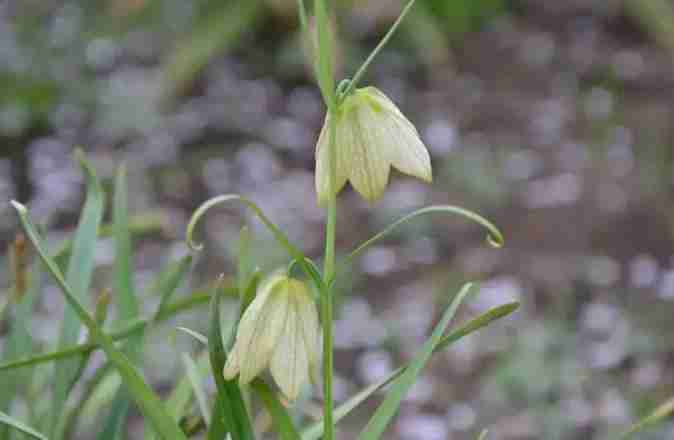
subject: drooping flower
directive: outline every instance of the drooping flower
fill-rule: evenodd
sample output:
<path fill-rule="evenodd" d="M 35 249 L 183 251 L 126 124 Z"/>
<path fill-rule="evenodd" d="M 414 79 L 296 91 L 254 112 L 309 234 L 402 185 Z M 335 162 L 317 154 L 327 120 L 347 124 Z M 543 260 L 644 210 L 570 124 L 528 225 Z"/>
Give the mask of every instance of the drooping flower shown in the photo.
<path fill-rule="evenodd" d="M 231 380 L 238 374 L 240 385 L 248 384 L 268 366 L 274 379 L 285 396 L 291 401 L 296 399 L 302 387 L 310 377 L 316 378 L 320 354 L 320 332 L 317 309 L 310 293 L 305 284 L 299 280 L 288 277 L 285 272 L 277 272 L 261 283 L 256 296 L 244 313 L 239 324 L 234 345 L 227 360 L 223 373 L 226 379 Z"/>
<path fill-rule="evenodd" d="M 348 180 L 358 193 L 371 203 L 381 197 L 387 185 L 391 166 L 402 172 L 428 182 L 432 181 L 432 172 L 429 154 L 416 129 L 391 100 L 379 90 L 373 87 L 357 89 L 344 100 L 336 114 L 336 185 L 334 189 L 337 194 Z M 329 198 L 329 126 L 328 121 L 334 115 L 328 114 L 318 141 L 316 151 L 316 168 L 315 181 L 319 202 L 323 205 Z"/>

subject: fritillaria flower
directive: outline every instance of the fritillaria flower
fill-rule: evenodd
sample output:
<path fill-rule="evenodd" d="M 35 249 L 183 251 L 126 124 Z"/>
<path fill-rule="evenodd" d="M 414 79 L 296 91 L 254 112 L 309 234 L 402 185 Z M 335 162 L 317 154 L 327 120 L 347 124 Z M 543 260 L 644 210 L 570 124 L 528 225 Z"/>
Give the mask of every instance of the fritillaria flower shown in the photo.
<path fill-rule="evenodd" d="M 244 313 L 239 324 L 234 345 L 229 355 L 223 372 L 226 379 L 231 380 L 238 374 L 240 385 L 248 384 L 268 366 L 275 381 L 285 396 L 291 401 L 296 399 L 307 379 L 316 377 L 320 354 L 320 330 L 316 305 L 307 287 L 302 281 L 291 278 L 284 272 L 277 272 L 262 282 L 254 299 Z"/>
<path fill-rule="evenodd" d="M 336 117 L 336 182 L 335 193 L 339 192 L 348 180 L 357 192 L 368 201 L 373 202 L 381 197 L 387 185 L 391 167 L 427 182 L 432 181 L 432 172 L 429 154 L 416 129 L 391 100 L 375 87 L 367 87 L 356 90 L 344 99 L 335 115 L 328 114 L 319 138 L 316 151 L 316 169 L 315 182 L 320 204 L 324 204 L 330 197 L 329 167 L 329 119 Z"/>

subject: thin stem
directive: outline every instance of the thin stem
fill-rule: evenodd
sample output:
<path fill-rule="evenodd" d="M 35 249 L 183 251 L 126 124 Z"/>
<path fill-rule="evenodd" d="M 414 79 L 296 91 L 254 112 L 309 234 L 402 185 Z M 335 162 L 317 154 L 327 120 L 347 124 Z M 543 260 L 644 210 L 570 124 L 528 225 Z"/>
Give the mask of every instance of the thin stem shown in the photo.
<path fill-rule="evenodd" d="M 323 326 L 323 366 L 324 388 L 324 440 L 334 440 L 333 403 L 332 385 L 333 373 L 333 283 L 335 275 L 335 248 L 337 207 L 335 190 L 336 186 L 336 119 L 333 114 L 329 119 L 328 125 L 329 133 L 329 196 L 327 212 L 326 239 L 325 251 L 323 292 L 321 300 L 321 310 Z"/>
<path fill-rule="evenodd" d="M 345 97 L 353 91 L 366 72 L 369 66 L 378 54 L 388 42 L 413 6 L 416 0 L 410 0 L 386 34 L 355 73 L 348 87 L 341 96 Z"/>
<path fill-rule="evenodd" d="M 335 245 L 337 205 L 336 195 L 336 117 L 338 110 L 338 105 L 335 93 L 332 61 L 334 54 L 328 28 L 328 22 L 326 0 L 314 0 L 314 7 L 318 37 L 317 69 L 319 85 L 328 111 L 329 137 L 329 197 L 327 211 L 324 266 L 324 272 L 321 293 L 321 313 L 323 329 L 323 355 L 324 409 L 323 419 L 324 423 L 324 440 L 334 440 L 333 403 L 332 383 L 333 379 L 333 293 L 332 284 L 335 274 Z"/>

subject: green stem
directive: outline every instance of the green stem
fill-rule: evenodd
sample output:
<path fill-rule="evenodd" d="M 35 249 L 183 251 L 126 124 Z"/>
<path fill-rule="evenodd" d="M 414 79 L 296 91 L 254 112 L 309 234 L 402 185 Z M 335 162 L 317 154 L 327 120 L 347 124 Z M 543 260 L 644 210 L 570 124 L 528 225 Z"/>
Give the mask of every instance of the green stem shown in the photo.
<path fill-rule="evenodd" d="M 328 24 L 326 0 L 314 0 L 314 7 L 318 37 L 317 71 L 318 81 L 328 112 L 329 136 L 329 198 L 327 210 L 324 269 L 321 297 L 321 313 L 323 329 L 323 350 L 324 414 L 324 440 L 334 440 L 333 403 L 332 383 L 333 376 L 333 282 L 335 275 L 335 244 L 337 207 L 336 192 L 336 120 L 338 109 L 334 86 L 334 76 L 332 64 L 333 52 L 328 29 Z"/>
<path fill-rule="evenodd" d="M 333 403 L 332 385 L 333 379 L 333 290 L 335 272 L 335 249 L 337 204 L 336 199 L 336 118 L 333 114 L 329 119 L 329 179 L 329 197 L 327 211 L 326 240 L 324 267 L 324 291 L 322 295 L 321 311 L 323 326 L 323 367 L 324 389 L 324 440 L 334 440 Z"/>

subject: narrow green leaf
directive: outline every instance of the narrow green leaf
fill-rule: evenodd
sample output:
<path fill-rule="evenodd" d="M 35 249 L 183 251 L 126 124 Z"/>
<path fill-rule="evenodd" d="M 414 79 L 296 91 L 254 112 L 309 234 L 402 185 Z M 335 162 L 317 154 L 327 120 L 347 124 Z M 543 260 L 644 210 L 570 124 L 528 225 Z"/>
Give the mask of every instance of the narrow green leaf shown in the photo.
<path fill-rule="evenodd" d="M 47 437 L 43 435 L 19 421 L 0 411 L 0 424 L 8 426 L 18 431 L 28 435 L 33 438 L 41 440 L 47 440 Z"/>
<path fill-rule="evenodd" d="M 117 173 L 113 203 L 113 232 L 116 248 L 114 267 L 114 297 L 117 303 L 117 313 L 119 321 L 126 322 L 137 318 L 139 314 L 139 306 L 133 285 L 132 262 L 132 248 L 131 233 L 129 223 L 128 192 L 125 166 L 121 165 Z M 120 387 L 117 391 L 103 429 L 98 436 L 98 440 L 117 440 L 119 436 L 130 407 L 130 396 L 125 387 Z M 142 358 L 140 354 L 142 350 L 143 336 L 141 332 L 125 340 L 123 347 L 129 358 L 135 365 L 139 364 Z"/>
<path fill-rule="evenodd" d="M 257 379 L 251 383 L 251 387 L 261 399 L 265 407 L 271 416 L 277 433 L 279 434 L 281 440 L 300 440 L 301 438 L 293 423 L 292 419 L 283 405 L 279 400 L 276 395 L 264 381 Z"/>
<path fill-rule="evenodd" d="M 200 333 L 194 330 L 185 327 L 179 326 L 176 329 L 185 333 L 192 337 L 201 343 L 205 345 L 208 345 L 208 338 Z"/>
<path fill-rule="evenodd" d="M 166 400 L 166 408 L 177 423 L 188 413 L 193 396 L 193 387 L 188 377 L 182 377 Z M 206 375 L 210 370 L 208 352 L 204 352 L 197 360 L 197 367 L 200 375 Z M 143 440 L 154 440 L 154 433 L 150 426 L 146 425 Z"/>
<path fill-rule="evenodd" d="M 451 344 L 468 335 L 484 327 L 497 320 L 509 315 L 514 312 L 519 308 L 520 304 L 519 302 L 511 302 L 496 307 L 473 319 L 458 329 L 451 332 L 442 338 L 434 350 L 436 352 L 443 350 Z"/>
<path fill-rule="evenodd" d="M 480 329 L 495 321 L 508 315 L 515 311 L 519 305 L 518 303 L 509 303 L 492 309 L 463 325 L 458 329 L 451 332 L 439 342 L 434 351 L 437 352 L 445 348 L 452 343 L 457 341 L 463 337 Z M 338 422 L 349 414 L 362 403 L 377 392 L 399 378 L 404 371 L 406 367 L 400 367 L 383 379 L 375 383 L 368 386 L 362 390 L 335 409 L 334 416 L 335 422 Z M 323 426 L 322 421 L 318 421 L 302 431 L 302 440 L 317 440 L 323 435 Z"/>
<path fill-rule="evenodd" d="M 654 425 L 662 422 L 666 419 L 672 417 L 674 414 L 674 398 L 672 398 L 659 406 L 649 414 L 630 427 L 623 435 L 622 438 L 625 439 L 630 438 L 636 434 Z"/>
<path fill-rule="evenodd" d="M 152 290 L 160 296 L 160 302 L 155 317 L 159 317 L 163 313 L 170 302 L 176 290 L 190 269 L 192 262 L 192 255 L 187 255 L 176 262 L 169 264 L 167 268 L 161 272 Z"/>
<path fill-rule="evenodd" d="M 53 259 L 49 257 L 42 241 L 29 219 L 26 208 L 14 200 L 12 203 L 17 211 L 20 221 L 27 236 L 33 244 L 44 264 L 61 289 L 65 299 L 81 322 L 85 324 L 89 331 L 90 335 L 102 348 L 105 352 L 109 361 L 114 365 L 143 414 L 164 440 L 186 440 L 186 437 L 180 428 L 173 420 L 164 408 L 160 399 L 145 382 L 128 358 L 114 346 L 113 340 L 99 328 L 93 318 L 87 312 L 77 298 Z"/>
<path fill-rule="evenodd" d="M 87 187 L 87 194 L 85 202 L 73 242 L 65 281 L 71 288 L 74 299 L 80 303 L 86 304 L 90 284 L 94 269 L 94 255 L 98 231 L 102 220 L 105 201 L 103 191 L 94 170 L 86 161 L 82 152 L 78 149 L 76 156 L 86 177 Z M 65 361 L 62 365 L 55 365 L 50 428 L 51 435 L 54 440 L 60 440 L 62 436 L 61 414 L 77 371 L 81 370 L 83 359 Z M 61 332 L 58 347 L 66 347 L 77 342 L 81 326 L 76 313 L 71 307 L 66 307 L 63 315 Z"/>
<path fill-rule="evenodd" d="M 33 339 L 30 332 L 34 304 L 40 285 L 40 264 L 36 262 L 28 277 L 28 285 L 26 291 L 18 297 L 14 291 L 15 301 L 8 308 L 13 311 L 13 318 L 10 324 L 8 333 L 5 337 L 5 342 L 2 353 L 2 359 L 9 361 L 15 361 L 31 354 L 33 350 Z M 12 400 L 21 389 L 29 386 L 32 379 L 32 370 L 22 372 L 13 372 L 0 375 L 0 410 L 10 412 Z M 0 426 L 0 439 L 5 430 Z"/>
<path fill-rule="evenodd" d="M 200 373 L 199 372 L 196 363 L 188 353 L 182 353 L 182 359 L 185 366 L 187 377 L 193 389 L 201 414 L 207 425 L 210 425 L 211 421 L 211 414 L 208 405 L 208 401 L 203 385 Z"/>
<path fill-rule="evenodd" d="M 16 369 L 69 358 L 77 356 L 81 354 L 89 354 L 90 352 L 99 348 L 99 344 L 95 341 L 68 347 L 64 349 L 28 357 L 0 364 L 0 372 Z M 183 311 L 190 310 L 196 306 L 206 304 L 212 298 L 210 294 L 202 293 L 198 293 L 179 301 L 178 301 L 166 307 L 163 313 L 157 316 L 156 321 L 162 321 L 170 318 Z M 109 337 L 114 341 L 125 339 L 132 335 L 138 334 L 150 323 L 150 319 L 139 319 L 127 324 L 120 329 L 109 334 Z M 237 290 L 232 288 L 225 292 L 230 296 L 234 296 Z"/>
<path fill-rule="evenodd" d="M 118 319 L 122 322 L 137 318 L 139 312 L 139 306 L 133 285 L 132 262 L 132 249 L 131 234 L 129 224 L 129 213 L 127 197 L 128 193 L 126 174 L 126 168 L 121 165 L 116 177 L 113 204 L 113 224 L 116 249 L 114 268 L 114 297 L 117 302 Z"/>
<path fill-rule="evenodd" d="M 115 375 L 114 368 L 110 363 L 106 362 L 95 371 L 91 378 L 85 381 L 82 392 L 78 394 L 78 398 L 74 405 L 66 410 L 64 416 L 64 433 L 63 437 L 67 439 L 73 438 L 73 432 L 80 418 L 87 420 L 87 408 L 91 407 L 96 405 L 92 402 L 96 397 L 100 388 L 108 383 L 111 372 Z"/>
<path fill-rule="evenodd" d="M 488 430 L 485 429 L 478 435 L 477 440 L 486 440 L 488 435 Z"/>
<path fill-rule="evenodd" d="M 213 422 L 209 428 L 208 439 L 220 440 L 223 433 L 229 432 L 234 440 L 247 440 L 254 439 L 253 429 L 250 420 L 239 386 L 235 380 L 230 381 L 224 380 L 223 371 L 227 356 L 222 337 L 222 332 L 220 318 L 220 299 L 219 290 L 216 290 L 211 301 L 210 314 L 210 323 L 208 344 L 211 367 L 216 385 L 217 393 L 213 415 Z"/>
<path fill-rule="evenodd" d="M 127 392 L 124 387 L 119 387 L 116 392 L 109 412 L 105 420 L 103 428 L 96 438 L 99 440 L 115 440 L 119 439 L 123 430 L 124 422 L 129 409 L 129 397 Z"/>
<path fill-rule="evenodd" d="M 494 247 L 502 247 L 504 243 L 503 235 L 495 225 L 475 212 L 460 207 L 449 205 L 435 205 L 422 208 L 404 216 L 391 224 L 360 245 L 345 257 L 343 264 L 348 265 L 366 248 L 390 234 L 400 226 L 418 217 L 430 214 L 452 214 L 461 216 L 478 224 L 488 230 L 487 242 Z"/>
<path fill-rule="evenodd" d="M 445 312 L 440 322 L 436 327 L 430 337 L 413 360 L 393 386 L 365 428 L 358 437 L 359 440 L 377 440 L 382 436 L 387 426 L 397 413 L 404 396 L 414 383 L 433 353 L 434 349 L 442 339 L 445 331 L 460 305 L 473 288 L 473 284 L 466 284 L 456 296 Z"/>

